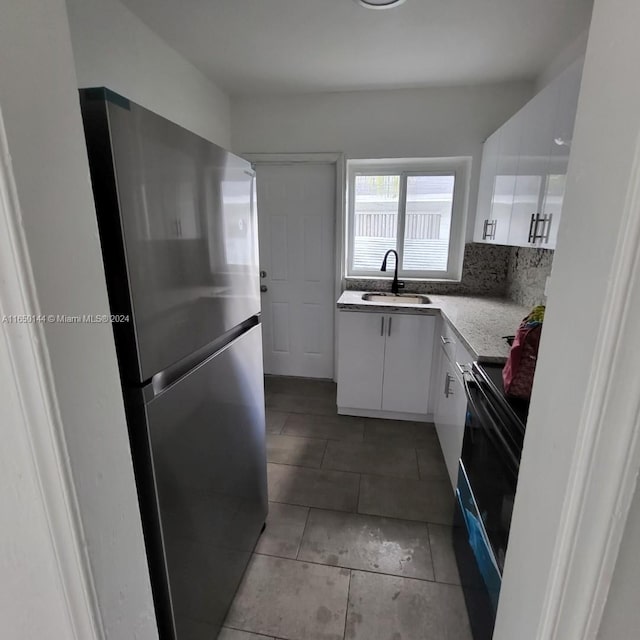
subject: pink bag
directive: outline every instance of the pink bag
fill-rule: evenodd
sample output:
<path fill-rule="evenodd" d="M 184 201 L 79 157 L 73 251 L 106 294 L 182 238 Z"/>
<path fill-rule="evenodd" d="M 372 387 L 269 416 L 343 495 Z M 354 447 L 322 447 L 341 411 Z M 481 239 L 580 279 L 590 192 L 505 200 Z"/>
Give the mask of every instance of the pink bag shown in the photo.
<path fill-rule="evenodd" d="M 531 394 L 542 328 L 542 323 L 538 321 L 530 321 L 531 315 L 523 320 L 518 329 L 507 360 L 502 372 L 504 389 L 507 395 L 523 399 L 529 399 Z"/>

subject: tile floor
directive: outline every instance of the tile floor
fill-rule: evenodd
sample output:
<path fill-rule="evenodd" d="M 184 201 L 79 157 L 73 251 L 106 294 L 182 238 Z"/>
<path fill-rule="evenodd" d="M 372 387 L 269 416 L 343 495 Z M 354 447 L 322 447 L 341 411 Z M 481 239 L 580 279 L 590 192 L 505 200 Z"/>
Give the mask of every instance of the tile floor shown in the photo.
<path fill-rule="evenodd" d="M 452 492 L 433 425 L 337 416 L 335 403 L 336 389 L 332 382 L 266 377 L 269 498 L 270 510 L 267 524 L 218 640 L 470 640 L 471 634 L 451 542 Z"/>

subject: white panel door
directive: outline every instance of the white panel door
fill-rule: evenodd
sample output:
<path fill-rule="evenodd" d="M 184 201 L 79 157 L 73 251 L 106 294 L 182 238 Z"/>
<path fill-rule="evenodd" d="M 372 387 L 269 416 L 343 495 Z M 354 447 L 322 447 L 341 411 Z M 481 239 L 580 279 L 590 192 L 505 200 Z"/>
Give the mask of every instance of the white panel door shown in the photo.
<path fill-rule="evenodd" d="M 264 334 L 264 364 L 266 374 L 322 378 L 334 378 L 334 332 L 335 206 L 336 200 L 335 165 L 323 163 L 265 163 L 256 165 L 261 269 L 267 274 L 260 282 L 267 289 L 262 294 L 262 311 Z"/>
<path fill-rule="evenodd" d="M 410 413 L 425 415 L 429 412 L 429 398 L 433 351 L 434 332 L 436 323 L 435 317 L 431 316 L 391 314 L 387 317 L 383 391 L 382 396 L 382 407 L 383 411 Z"/>
<path fill-rule="evenodd" d="M 385 336 L 390 316 L 374 313 L 341 311 L 339 315 L 338 372 L 338 388 L 337 401 L 338 407 L 357 409 L 381 410 L 383 378 L 385 367 Z"/>

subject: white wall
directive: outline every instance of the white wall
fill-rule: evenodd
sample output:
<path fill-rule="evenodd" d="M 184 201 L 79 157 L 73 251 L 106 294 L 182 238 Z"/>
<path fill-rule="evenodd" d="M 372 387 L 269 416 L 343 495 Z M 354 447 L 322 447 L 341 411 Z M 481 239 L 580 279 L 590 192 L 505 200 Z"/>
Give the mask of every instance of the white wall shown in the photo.
<path fill-rule="evenodd" d="M 198 70 L 161 39 L 127 8 L 117 0 L 67 0 L 73 48 L 79 87 L 105 86 L 225 148 L 230 148 L 230 109 L 229 98 Z"/>
<path fill-rule="evenodd" d="M 628 80 L 636 75 L 640 46 L 636 27 L 640 20 L 640 4 L 635 0 L 596 0 L 587 49 L 562 218 L 550 285 L 547 310 L 529 416 L 494 640 L 539 640 L 538 625 L 553 569 L 553 560 L 562 515 L 567 499 L 569 467 L 582 433 L 585 407 L 590 400 L 589 387 L 597 340 L 608 309 L 597 302 L 605 299 L 616 276 L 612 269 L 640 133 L 640 84 Z M 626 591 L 628 612 L 637 617 L 637 575 L 635 581 L 614 590 L 611 597 L 621 598 L 621 591 Z M 631 635 L 612 636 L 606 640 L 625 640 L 638 635 L 637 626 Z M 632 394 L 637 380 L 621 381 Z M 562 640 L 583 640 L 559 632 Z M 617 424 L 610 424 L 610 436 L 615 438 Z M 599 558 L 585 558 L 585 562 L 598 562 Z"/>
<path fill-rule="evenodd" d="M 52 314 L 108 313 L 108 303 L 78 99 L 73 57 L 64 0 L 24 0 L 0 3 L 0 99 L 37 292 L 42 312 Z M 157 639 L 155 621 L 111 326 L 102 324 L 46 324 L 45 333 L 57 398 L 84 528 L 85 541 L 107 638 Z M 46 614 L 38 609 L 37 594 L 48 574 L 25 575 L 24 607 L 29 607 L 34 617 Z M 59 637 L 54 632 L 10 637 Z M 2 484 L 1 490 L 10 492 L 18 489 Z M 12 552 L 2 546 L 1 553 Z M 3 635 L 7 624 L 3 617 Z"/>
<path fill-rule="evenodd" d="M 638 598 L 640 590 L 640 491 L 637 487 L 628 518 L 611 585 L 598 636 L 598 640 L 624 640 L 637 637 L 640 626 L 640 608 Z"/>
<path fill-rule="evenodd" d="M 0 501 L 2 505 L 0 520 L 0 616 L 2 622 L 2 635 L 7 638 L 58 638 L 62 640 L 73 638 L 73 627 L 69 616 L 50 534 L 46 506 L 43 501 L 39 485 L 38 470 L 34 463 L 27 430 L 21 419 L 23 415 L 19 400 L 19 394 L 5 340 L 0 338 L 0 405 L 2 409 L 2 446 L 0 450 Z M 3 333 L 12 327 L 2 325 Z M 0 203 L 0 215 L 5 214 Z"/>
<path fill-rule="evenodd" d="M 524 82 L 468 87 L 302 94 L 272 97 L 252 96 L 232 99 L 232 147 L 237 153 L 342 152 L 349 158 L 389 158 L 473 156 L 471 182 L 469 228 L 472 229 L 478 185 L 480 159 L 484 140 L 524 104 L 532 95 L 532 84 Z"/>

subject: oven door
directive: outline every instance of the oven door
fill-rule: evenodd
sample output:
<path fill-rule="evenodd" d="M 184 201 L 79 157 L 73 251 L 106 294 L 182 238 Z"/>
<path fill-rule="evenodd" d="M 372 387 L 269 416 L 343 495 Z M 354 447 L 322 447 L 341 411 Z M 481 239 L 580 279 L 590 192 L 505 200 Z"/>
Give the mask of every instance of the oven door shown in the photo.
<path fill-rule="evenodd" d="M 471 629 L 474 640 L 491 640 L 493 632 L 501 583 L 501 575 L 499 570 L 463 465 L 460 460 L 456 496 L 453 532 L 453 543 Z"/>
<path fill-rule="evenodd" d="M 499 570 L 502 574 L 506 552 L 519 468 L 521 449 L 518 443 L 519 433 L 516 426 L 511 423 L 501 410 L 499 405 L 492 401 L 490 390 L 479 377 L 467 374 L 464 380 L 468 403 L 468 407 L 461 458 L 467 480 L 475 500 L 480 517 Z"/>
<path fill-rule="evenodd" d="M 519 457 L 514 440 L 513 427 L 496 404 L 491 402 L 491 393 L 481 378 L 467 372 L 464 379 L 468 403 L 464 438 L 456 492 L 456 512 L 454 524 L 454 546 L 474 639 L 479 640 L 491 640 L 497 608 L 519 466 Z"/>

